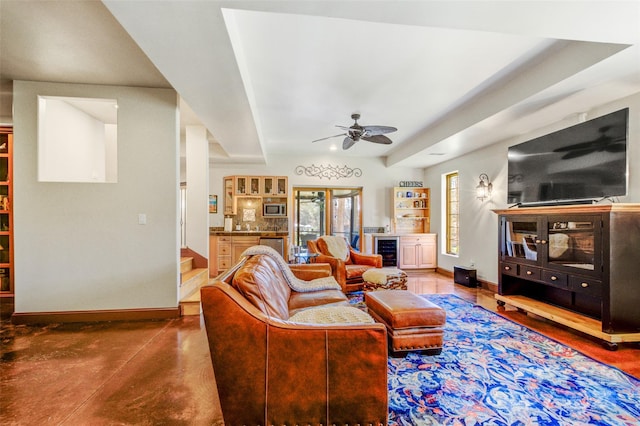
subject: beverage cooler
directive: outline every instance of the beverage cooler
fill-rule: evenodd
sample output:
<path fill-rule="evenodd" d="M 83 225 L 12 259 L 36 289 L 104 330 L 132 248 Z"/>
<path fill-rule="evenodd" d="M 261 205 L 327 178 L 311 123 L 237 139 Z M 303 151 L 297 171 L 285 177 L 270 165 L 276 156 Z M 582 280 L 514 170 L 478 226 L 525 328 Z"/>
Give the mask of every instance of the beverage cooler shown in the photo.
<path fill-rule="evenodd" d="M 399 263 L 399 257 L 398 253 L 399 245 L 399 238 L 396 236 L 374 236 L 374 253 L 382 255 L 383 267 L 398 267 Z"/>

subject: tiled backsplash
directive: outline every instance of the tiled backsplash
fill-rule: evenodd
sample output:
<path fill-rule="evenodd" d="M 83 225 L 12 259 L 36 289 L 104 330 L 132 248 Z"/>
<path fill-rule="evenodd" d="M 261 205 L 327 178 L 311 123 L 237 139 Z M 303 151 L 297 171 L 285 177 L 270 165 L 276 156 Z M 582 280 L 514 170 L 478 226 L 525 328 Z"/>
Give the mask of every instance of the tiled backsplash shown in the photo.
<path fill-rule="evenodd" d="M 262 231 L 288 231 L 288 217 L 281 217 L 275 218 L 262 216 L 262 199 L 258 197 L 239 197 L 237 200 L 237 207 L 236 214 L 231 216 L 227 215 L 227 217 L 232 217 L 233 221 L 233 230 L 239 224 L 242 231 L 247 230 L 247 225 L 249 225 L 251 231 L 259 230 Z"/>

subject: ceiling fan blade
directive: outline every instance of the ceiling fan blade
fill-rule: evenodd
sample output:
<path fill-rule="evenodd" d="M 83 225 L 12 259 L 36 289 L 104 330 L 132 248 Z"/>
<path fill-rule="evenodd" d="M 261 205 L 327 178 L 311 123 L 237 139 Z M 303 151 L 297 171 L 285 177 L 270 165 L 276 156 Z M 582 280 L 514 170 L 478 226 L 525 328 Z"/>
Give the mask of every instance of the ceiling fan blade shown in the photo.
<path fill-rule="evenodd" d="M 311 141 L 313 142 L 311 143 L 321 141 L 332 138 L 340 136 L 344 136 L 345 134 L 346 133 L 342 133 L 340 134 L 323 138 Z"/>
<path fill-rule="evenodd" d="M 346 150 L 350 148 L 355 144 L 355 140 L 349 137 L 346 137 L 343 142 L 343 150 Z"/>
<path fill-rule="evenodd" d="M 383 144 L 391 144 L 392 142 L 389 138 L 383 135 L 376 135 L 374 136 L 362 137 L 363 140 L 376 143 Z"/>
<path fill-rule="evenodd" d="M 610 144 L 603 149 L 607 152 L 614 153 L 619 152 L 623 152 L 627 149 L 626 148 L 625 144 L 616 143 L 614 144 Z"/>
<path fill-rule="evenodd" d="M 362 126 L 365 133 L 370 136 L 380 135 L 397 131 L 397 128 L 388 126 L 387 126 L 366 125 L 368 126 Z"/>
<path fill-rule="evenodd" d="M 578 150 L 575 150 L 567 152 L 566 154 L 561 157 L 561 159 L 570 159 L 575 158 L 586 155 L 591 153 L 596 152 L 596 149 L 582 149 Z"/>

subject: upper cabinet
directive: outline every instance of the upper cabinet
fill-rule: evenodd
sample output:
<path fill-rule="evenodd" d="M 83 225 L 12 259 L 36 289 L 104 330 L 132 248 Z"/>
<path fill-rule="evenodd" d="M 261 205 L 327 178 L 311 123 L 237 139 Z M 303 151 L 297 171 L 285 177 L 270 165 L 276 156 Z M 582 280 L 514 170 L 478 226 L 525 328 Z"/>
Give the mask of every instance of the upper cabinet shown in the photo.
<path fill-rule="evenodd" d="M 265 176 L 261 178 L 262 185 L 261 188 L 261 195 L 267 197 L 271 196 L 286 197 L 288 196 L 288 178 L 280 176 Z"/>
<path fill-rule="evenodd" d="M 415 187 L 394 187 L 392 196 L 393 204 L 393 231 L 398 234 L 411 233 L 430 233 L 430 192 L 429 188 Z"/>
<path fill-rule="evenodd" d="M 235 207 L 236 197 L 248 196 L 257 197 L 273 197 L 288 198 L 288 178 L 285 176 L 228 176 L 224 178 L 224 214 L 235 214 Z"/>
<path fill-rule="evenodd" d="M 225 177 L 223 181 L 224 191 L 224 214 L 229 215 L 234 214 L 234 205 L 233 203 L 235 190 L 234 185 L 234 177 Z"/>

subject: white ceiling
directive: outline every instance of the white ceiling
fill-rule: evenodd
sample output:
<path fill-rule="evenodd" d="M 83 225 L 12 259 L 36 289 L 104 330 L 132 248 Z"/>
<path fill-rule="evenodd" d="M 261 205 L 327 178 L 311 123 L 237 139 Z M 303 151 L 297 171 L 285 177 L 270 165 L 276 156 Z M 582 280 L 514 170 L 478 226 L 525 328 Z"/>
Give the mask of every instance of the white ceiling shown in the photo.
<path fill-rule="evenodd" d="M 338 146 L 335 156 L 384 157 L 388 166 L 425 167 L 519 134 L 526 133 L 611 101 L 640 91 L 640 1 L 325 1 L 178 1 L 48 1 L 44 2 L 0 0 L 0 79 L 29 80 L 176 88 L 182 99 L 183 124 L 203 123 L 211 134 L 213 163 L 262 163 L 279 154 L 306 156 L 326 155 L 332 145 Z M 361 113 L 360 125 L 397 126 L 398 131 L 387 135 L 395 142 L 388 146 L 361 141 L 348 151 L 341 151 L 341 137 L 311 144 L 311 140 L 342 133 L 335 125 L 350 126 L 352 112 Z"/>

